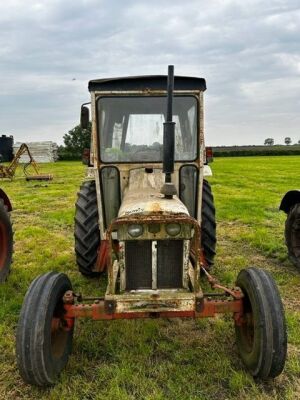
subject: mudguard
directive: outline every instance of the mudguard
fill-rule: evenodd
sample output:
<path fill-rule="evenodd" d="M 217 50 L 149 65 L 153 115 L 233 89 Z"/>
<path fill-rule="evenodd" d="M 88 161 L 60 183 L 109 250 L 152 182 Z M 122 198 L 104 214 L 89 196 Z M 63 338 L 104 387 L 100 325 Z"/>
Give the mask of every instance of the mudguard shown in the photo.
<path fill-rule="evenodd" d="M 10 201 L 8 197 L 5 192 L 1 189 L 0 190 L 0 200 L 1 198 L 4 202 L 4 204 L 7 208 L 7 211 L 12 211 L 12 206 Z"/>
<path fill-rule="evenodd" d="M 203 173 L 204 171 L 203 175 L 206 176 L 210 176 L 214 175 L 212 173 L 211 167 L 207 165 L 204 165 L 204 169 Z"/>
<path fill-rule="evenodd" d="M 279 209 L 283 211 L 288 214 L 290 210 L 291 207 L 298 203 L 300 203 L 300 190 L 291 190 L 285 194 L 281 202 Z"/>

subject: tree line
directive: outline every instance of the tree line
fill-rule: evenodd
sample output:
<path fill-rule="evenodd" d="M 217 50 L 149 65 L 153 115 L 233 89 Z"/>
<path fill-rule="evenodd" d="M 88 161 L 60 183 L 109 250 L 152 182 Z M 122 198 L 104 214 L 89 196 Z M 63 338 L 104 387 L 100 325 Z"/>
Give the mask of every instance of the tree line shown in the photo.
<path fill-rule="evenodd" d="M 264 145 L 269 146 L 273 146 L 274 144 L 274 139 L 272 138 L 266 138 L 264 142 Z M 289 137 L 285 137 L 284 140 L 285 145 L 291 145 L 292 143 L 292 139 Z M 300 144 L 300 140 L 298 140 L 298 142 L 293 144 Z"/>

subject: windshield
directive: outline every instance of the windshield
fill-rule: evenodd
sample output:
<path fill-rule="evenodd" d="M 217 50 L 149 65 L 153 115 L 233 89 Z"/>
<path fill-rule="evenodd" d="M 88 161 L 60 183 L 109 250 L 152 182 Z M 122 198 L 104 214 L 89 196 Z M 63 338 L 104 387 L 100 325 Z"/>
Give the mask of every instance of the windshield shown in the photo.
<path fill-rule="evenodd" d="M 163 124 L 165 120 L 166 103 L 167 101 L 166 97 L 158 97 L 135 96 L 127 97 L 102 97 L 97 100 L 98 122 L 98 130 L 100 133 L 100 154 L 102 162 L 161 162 L 163 155 Z M 176 123 L 175 128 L 175 161 L 192 161 L 196 159 L 197 155 L 197 99 L 193 96 L 175 96 L 173 102 L 173 121 Z"/>

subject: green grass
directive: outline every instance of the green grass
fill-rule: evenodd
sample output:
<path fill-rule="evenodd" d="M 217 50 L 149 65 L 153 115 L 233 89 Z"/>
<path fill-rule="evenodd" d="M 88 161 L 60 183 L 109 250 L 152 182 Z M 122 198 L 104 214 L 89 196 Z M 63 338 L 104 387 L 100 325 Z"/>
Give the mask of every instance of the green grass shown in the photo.
<path fill-rule="evenodd" d="M 239 358 L 235 344 L 234 327 L 230 316 L 196 321 L 190 320 L 162 320 L 95 322 L 89 321 L 76 321 L 73 353 L 68 364 L 56 386 L 45 390 L 32 387 L 23 383 L 16 370 L 14 334 L 23 298 L 28 286 L 34 277 L 49 270 L 63 271 L 69 275 L 76 290 L 90 294 L 105 292 L 105 279 L 91 281 L 80 276 L 76 269 L 73 248 L 73 216 L 76 193 L 84 176 L 85 167 L 78 162 L 66 162 L 43 166 L 41 171 L 55 174 L 53 182 L 25 182 L 21 177 L 12 182 L 0 182 L 10 196 L 14 207 L 13 218 L 15 234 L 15 251 L 13 269 L 8 281 L 0 287 L 0 399 L 125 399 L 220 399 L 300 399 L 300 273 L 287 261 L 283 235 L 285 215 L 277 210 L 282 196 L 289 189 L 300 188 L 300 157 L 283 157 L 219 158 L 212 165 L 214 176 L 210 179 L 215 197 L 218 225 L 218 254 L 214 273 L 226 284 L 232 285 L 239 270 L 249 265 L 266 268 L 276 279 L 285 304 L 289 337 L 288 359 L 284 373 L 276 379 L 266 383 L 255 382 L 245 370 Z"/>

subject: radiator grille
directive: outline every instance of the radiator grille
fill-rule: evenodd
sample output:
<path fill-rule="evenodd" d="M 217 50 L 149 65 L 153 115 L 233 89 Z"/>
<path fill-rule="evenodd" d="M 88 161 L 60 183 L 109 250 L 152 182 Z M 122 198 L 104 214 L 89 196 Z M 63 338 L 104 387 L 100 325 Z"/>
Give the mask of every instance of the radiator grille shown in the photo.
<path fill-rule="evenodd" d="M 182 288 L 182 276 L 183 254 L 183 241 L 179 240 L 164 240 L 157 242 L 157 284 L 158 288 Z"/>
<path fill-rule="evenodd" d="M 152 289 L 152 242 L 148 240 L 141 240 L 139 241 L 130 241 L 126 242 L 125 247 L 125 257 L 126 279 L 126 290 L 145 289 Z"/>
<path fill-rule="evenodd" d="M 146 240 L 138 240 L 136 241 L 127 241 L 125 244 L 125 257 L 126 279 L 126 290 L 147 289 L 152 289 L 152 241 Z M 183 240 L 161 240 L 157 242 L 157 264 L 156 268 L 157 274 L 157 289 L 182 288 L 183 246 Z"/>

